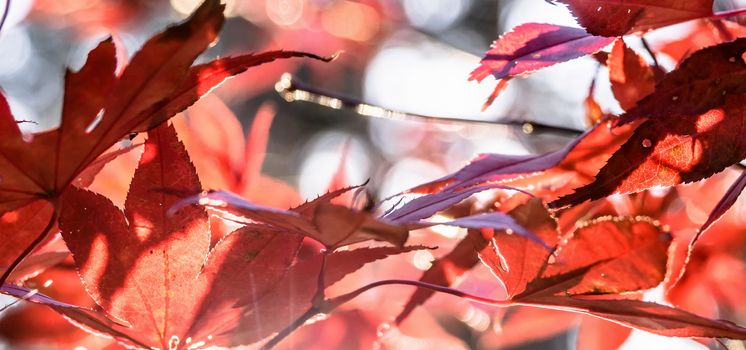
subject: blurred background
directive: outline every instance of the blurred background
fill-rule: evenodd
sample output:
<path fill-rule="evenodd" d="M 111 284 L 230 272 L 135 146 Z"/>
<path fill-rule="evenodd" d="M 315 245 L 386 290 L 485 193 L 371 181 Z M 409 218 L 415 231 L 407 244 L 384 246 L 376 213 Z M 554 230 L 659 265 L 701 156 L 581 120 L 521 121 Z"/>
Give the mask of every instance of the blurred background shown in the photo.
<path fill-rule="evenodd" d="M 539 0 L 227 0 L 227 21 L 219 40 L 199 61 L 221 56 L 278 49 L 303 50 L 326 56 L 342 50 L 340 58 L 327 64 L 302 60 L 281 61 L 253 69 L 225 83 L 213 92 L 248 129 L 261 106 L 274 105 L 276 110 L 262 172 L 295 188 L 303 199 L 325 192 L 342 163 L 345 185 L 360 184 L 370 178 L 369 188 L 378 200 L 460 168 L 479 152 L 523 154 L 554 150 L 588 126 L 584 104 L 592 81 L 598 79 L 593 95 L 605 113 L 618 113 L 622 111 L 610 92 L 606 69 L 590 56 L 552 67 L 526 78 L 514 79 L 492 106 L 481 112 L 482 105 L 496 84 L 493 78 L 480 84 L 466 80 L 495 37 L 523 22 L 545 22 L 577 27 L 566 7 Z M 0 35 L 0 84 L 17 118 L 37 122 L 21 124 L 28 130 L 41 130 L 56 126 L 60 116 L 64 70 L 80 68 L 89 50 L 110 34 L 125 47 L 130 56 L 152 35 L 187 16 L 201 2 L 197 0 L 12 0 L 8 18 Z M 434 322 L 430 331 L 452 340 L 454 348 L 500 348 L 500 328 L 493 309 L 488 312 L 452 298 L 446 310 L 458 310 L 453 321 Z M 300 101 L 308 95 L 275 91 L 283 73 L 290 73 L 293 80 L 335 96 L 403 112 L 471 120 L 463 123 L 373 118 L 349 110 Z M 687 37 L 695 23 L 687 23 L 660 30 L 646 37 L 660 52 L 657 59 L 664 68 L 673 69 L 683 53 L 667 55 L 662 43 Z M 671 340 L 635 332 L 625 345 L 629 349 L 662 345 L 663 349 L 702 348 L 689 340 Z M 572 330 L 539 343 L 519 345 L 521 349 L 573 348 Z M 419 270 L 426 269 L 433 255 L 423 251 L 424 256 L 407 258 L 414 262 L 401 275 L 417 276 Z M 477 272 L 463 287 L 475 293 L 485 292 L 484 281 L 492 278 L 486 271 Z M 731 9 L 745 4 L 716 0 L 716 9 Z M 642 47 L 638 38 L 630 38 L 626 43 L 637 49 Z M 460 233 L 441 230 L 444 240 Z M 398 297 L 405 301 L 410 290 L 402 290 Z M 556 130 L 539 125 L 559 126 Z"/>

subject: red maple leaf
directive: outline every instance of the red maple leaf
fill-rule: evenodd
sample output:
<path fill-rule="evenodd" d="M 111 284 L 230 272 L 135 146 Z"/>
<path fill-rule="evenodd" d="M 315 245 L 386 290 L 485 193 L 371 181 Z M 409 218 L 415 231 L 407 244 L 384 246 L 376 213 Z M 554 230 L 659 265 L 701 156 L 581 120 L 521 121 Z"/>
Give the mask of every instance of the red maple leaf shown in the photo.
<path fill-rule="evenodd" d="M 497 79 L 503 79 L 485 104 L 485 108 L 494 100 L 510 78 L 520 75 L 526 75 L 550 66 L 597 52 L 615 39 L 611 38 L 590 35 L 581 29 L 548 24 L 534 23 L 526 23 L 516 27 L 511 31 L 498 38 L 486 53 L 479 66 L 471 74 L 469 79 L 480 82 L 489 75 L 493 75 Z"/>
<path fill-rule="evenodd" d="M 608 59 L 607 64 L 609 68 L 609 76 L 612 91 L 623 109 L 627 110 L 636 105 L 639 100 L 653 92 L 655 88 L 655 77 L 653 71 L 643 58 L 639 56 L 636 52 L 628 47 L 621 38 L 615 42 Z"/>
<path fill-rule="evenodd" d="M 618 293 L 651 288 L 663 281 L 666 269 L 667 251 L 671 238 L 652 219 L 641 217 L 606 217 L 592 221 L 561 237 L 557 233 L 555 224 L 547 211 L 539 201 L 533 200 L 511 212 L 517 220 L 544 237 L 555 237 L 556 247 L 553 253 L 542 250 L 525 250 L 534 247 L 524 238 L 498 232 L 480 236 L 471 236 L 474 240 L 487 242 L 480 252 L 480 258 L 504 284 L 511 304 L 545 307 L 577 312 L 601 318 L 630 327 L 668 336 L 693 337 L 722 337 L 740 339 L 746 338 L 746 330 L 729 322 L 707 319 L 682 310 L 654 303 L 630 299 L 621 299 Z"/>
<path fill-rule="evenodd" d="M 620 36 L 634 32 L 643 31 L 712 15 L 713 0 L 694 0 L 688 1 L 666 0 L 606 0 L 602 1 L 582 0 L 557 0 L 560 2 L 565 3 L 581 25 L 594 35 L 609 36 Z"/>
<path fill-rule="evenodd" d="M 239 328 L 241 324 L 254 321 L 253 310 L 278 304 L 261 301 L 269 295 L 281 295 L 290 282 L 290 294 L 302 283 L 311 283 L 303 291 L 312 296 L 316 293 L 316 277 L 321 264 L 319 259 L 304 263 L 296 262 L 296 256 L 304 236 L 263 224 L 250 224 L 227 235 L 211 250 L 207 211 L 200 206 L 182 204 L 176 212 L 168 211 L 184 197 L 200 192 L 201 188 L 196 172 L 172 127 L 163 126 L 150 131 L 139 165 L 136 171 L 122 212 L 103 196 L 82 189 L 70 189 L 64 197 L 65 204 L 60 219 L 62 232 L 89 294 L 109 314 L 128 323 L 132 327 L 114 327 L 106 332 L 127 344 L 185 348 L 191 343 L 203 342 L 220 346 L 245 344 L 262 339 L 244 333 L 259 334 L 286 326 L 293 319 L 268 312 L 275 327 L 263 324 L 259 329 Z M 363 249 L 329 254 L 326 284 L 330 285 L 368 262 L 422 247 Z M 310 299 L 297 298 L 298 305 L 310 305 Z M 303 309 L 290 307 L 291 314 Z M 242 286 L 252 286 L 249 292 Z M 116 333 L 126 334 L 127 339 Z"/>
<path fill-rule="evenodd" d="M 740 58 L 746 49 L 746 38 L 733 41 L 699 51 L 684 62 L 679 69 L 669 74 L 656 86 L 656 90 L 620 118 L 621 123 L 642 118 L 647 118 L 620 149 L 614 154 L 596 176 L 595 181 L 552 203 L 551 207 L 559 207 L 599 198 L 616 193 L 631 193 L 658 186 L 670 186 L 704 179 L 746 158 L 746 148 L 741 141 L 741 135 L 744 131 L 744 99 L 743 94 L 746 90 L 741 78 L 746 70 L 746 63 Z"/>

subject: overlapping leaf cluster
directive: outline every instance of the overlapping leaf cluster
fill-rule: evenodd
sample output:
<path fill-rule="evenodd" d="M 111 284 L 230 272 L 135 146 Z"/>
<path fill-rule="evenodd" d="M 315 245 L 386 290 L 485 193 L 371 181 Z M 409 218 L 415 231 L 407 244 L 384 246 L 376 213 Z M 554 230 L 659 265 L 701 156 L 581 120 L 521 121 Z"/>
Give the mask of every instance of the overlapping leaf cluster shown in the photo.
<path fill-rule="evenodd" d="M 528 319 L 570 320 L 542 331 L 561 331 L 580 322 L 579 349 L 619 346 L 634 328 L 665 336 L 746 339 L 746 329 L 692 307 L 687 292 L 720 289 L 725 282 L 714 277 L 701 287 L 692 276 L 711 265 L 746 268 L 731 250 L 692 251 L 698 238 L 730 209 L 746 185 L 746 175 L 739 176 L 693 236 L 676 232 L 686 224 L 675 209 L 675 201 L 687 198 L 675 189 L 660 194 L 662 188 L 706 179 L 745 159 L 746 38 L 728 38 L 688 55 L 669 73 L 628 47 L 627 40 L 657 28 L 689 20 L 712 21 L 731 36 L 735 33 L 712 10 L 712 1 L 561 1 L 575 16 L 583 29 L 536 23 L 522 24 L 499 38 L 470 77 L 480 81 L 490 75 L 501 80 L 490 100 L 496 98 L 510 78 L 607 49 L 608 54 L 594 56 L 609 69 L 609 85 L 625 114 L 618 116 L 605 115 L 591 102 L 594 126 L 556 152 L 525 156 L 482 154 L 457 172 L 407 191 L 420 196 L 381 214 L 340 203 L 339 196 L 364 190 L 362 186 L 338 189 L 287 210 L 260 204 L 263 187 L 286 188 L 260 176 L 262 140 L 270 122 L 258 117 L 247 141 L 240 134 L 241 145 L 228 153 L 204 135 L 233 135 L 236 119 L 194 119 L 211 125 L 211 131 L 181 132 L 166 122 L 229 77 L 274 59 L 296 57 L 323 58 L 302 52 L 280 51 L 223 58 L 192 67 L 193 62 L 215 39 L 224 19 L 219 1 L 206 0 L 188 20 L 150 39 L 119 74 L 111 39 L 97 45 L 80 71 L 66 73 L 62 119 L 58 129 L 34 134 L 23 133 L 0 94 L 0 224 L 0 265 L 6 266 L 1 292 L 45 307 L 44 311 L 62 314 L 79 328 L 115 339 L 109 346 L 170 349 L 241 346 L 261 342 L 270 348 L 319 313 L 328 313 L 371 288 L 392 283 L 419 286 L 394 321 L 399 325 L 437 291 L 503 307 L 518 308 L 503 324 L 504 329 Z M 467 228 L 467 234 L 425 271 L 419 281 L 397 280 L 378 281 L 345 294 L 328 296 L 328 288 L 367 264 L 390 256 L 434 248 L 407 244 L 410 232 L 438 224 Z M 140 154 L 121 209 L 115 204 L 119 199 L 86 189 L 105 165 L 128 152 Z M 479 265 L 488 269 L 505 298 L 496 300 L 470 295 L 449 287 Z M 41 294 L 27 282 L 51 275 L 78 287 L 60 290 L 59 296 Z M 145 144 L 118 150 L 118 140 L 147 131 Z M 660 286 L 671 306 L 643 300 L 644 292 Z M 516 331 L 503 338 L 500 344 L 517 343 L 533 336 Z M 480 192 L 498 193 L 491 199 L 478 202 L 469 198 Z M 223 189 L 205 192 L 199 175 Z M 446 222 L 428 220 L 437 214 L 453 217 Z M 226 108 L 216 99 L 207 112 Z M 585 315 L 580 320 L 566 316 L 565 312 Z M 0 332 L 14 327 L 0 321 Z M 200 163 L 211 156 L 215 164 Z M 66 292 L 75 297 L 63 303 Z M 735 300 L 732 292 L 721 298 Z M 606 333 L 615 338 L 601 342 Z"/>

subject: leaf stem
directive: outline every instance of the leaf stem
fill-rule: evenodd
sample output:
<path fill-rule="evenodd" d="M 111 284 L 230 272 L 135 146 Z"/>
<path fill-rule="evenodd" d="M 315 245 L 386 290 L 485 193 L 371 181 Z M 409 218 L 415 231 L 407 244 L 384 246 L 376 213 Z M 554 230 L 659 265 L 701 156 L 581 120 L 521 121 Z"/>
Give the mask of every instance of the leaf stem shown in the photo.
<path fill-rule="evenodd" d="M 319 313 L 319 308 L 312 306 L 303 314 L 292 323 L 286 327 L 272 338 L 259 349 L 262 350 L 267 350 L 271 349 L 278 344 L 298 328 L 307 322 L 312 317 Z"/>
<path fill-rule="evenodd" d="M 58 216 L 58 211 L 55 206 L 54 211 L 48 223 L 35 240 L 30 243 L 21 254 L 17 256 L 15 260 L 11 263 L 0 278 L 0 285 L 3 285 L 5 283 L 12 273 L 23 260 L 36 249 L 36 248 L 47 236 L 56 223 Z"/>
<path fill-rule="evenodd" d="M 315 307 L 319 307 L 323 305 L 326 299 L 325 292 L 326 285 L 325 282 L 325 274 L 328 254 L 329 254 L 327 249 L 322 249 L 321 253 L 322 257 L 321 264 L 317 281 L 317 290 L 312 300 L 312 305 Z"/>
<path fill-rule="evenodd" d="M 430 116 L 393 110 L 369 104 L 359 99 L 330 91 L 319 89 L 296 79 L 290 73 L 285 73 L 275 86 L 276 91 L 288 102 L 303 101 L 334 109 L 342 109 L 352 111 L 358 114 L 369 117 L 397 120 L 408 120 L 422 122 L 428 122 L 449 125 L 465 125 L 469 124 L 484 125 L 497 125 L 521 128 L 526 134 L 539 133 L 551 133 L 571 137 L 580 135 L 581 131 L 567 127 L 550 125 L 536 122 L 513 120 L 507 117 L 503 118 L 509 120 L 495 121 L 488 121 L 468 119 Z"/>
<path fill-rule="evenodd" d="M 387 285 L 408 285 L 431 290 L 436 292 L 448 294 L 463 298 L 467 300 L 482 304 L 500 307 L 505 307 L 515 305 L 509 300 L 499 300 L 477 296 L 449 287 L 429 283 L 421 281 L 413 280 L 392 279 L 390 280 L 383 280 L 371 283 L 356 290 L 336 297 L 331 299 L 327 300 L 327 308 L 331 310 L 353 299 L 363 293 L 377 287 Z"/>

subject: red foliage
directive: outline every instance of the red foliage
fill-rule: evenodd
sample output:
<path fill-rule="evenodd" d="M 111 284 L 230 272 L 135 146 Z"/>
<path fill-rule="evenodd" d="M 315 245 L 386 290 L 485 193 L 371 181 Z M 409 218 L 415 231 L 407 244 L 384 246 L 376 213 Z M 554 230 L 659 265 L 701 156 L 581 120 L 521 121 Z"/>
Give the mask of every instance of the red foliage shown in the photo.
<path fill-rule="evenodd" d="M 605 1 L 601 2 L 588 0 L 558 0 L 565 3 L 581 25 L 594 35 L 611 36 L 620 36 L 633 32 L 643 31 L 712 15 L 713 0 L 695 0 L 682 2 L 675 0 L 626 0 Z"/>
<path fill-rule="evenodd" d="M 246 135 L 232 111 L 216 95 L 205 95 L 225 80 L 263 63 L 294 57 L 330 60 L 304 52 L 280 51 L 224 57 L 192 67 L 194 60 L 214 42 L 224 21 L 224 6 L 215 0 L 206 0 L 189 19 L 151 38 L 124 68 L 111 38 L 98 43 L 79 72 L 66 71 L 61 126 L 45 132 L 23 133 L 4 96 L 0 94 L 0 251 L 0 265 L 4 270 L 0 293 L 29 303 L 1 310 L 0 334 L 12 347 L 34 345 L 187 349 L 206 347 L 356 348 L 399 347 L 422 343 L 457 344 L 459 340 L 487 348 L 507 347 L 576 330 L 578 349 L 616 349 L 626 341 L 633 329 L 672 337 L 746 339 L 746 329 L 722 318 L 746 321 L 741 293 L 746 279 L 744 224 L 732 210 L 746 184 L 746 174 L 719 173 L 744 159 L 746 43 L 743 27 L 719 20 L 744 11 L 712 13 L 712 1 L 608 1 L 562 0 L 584 29 L 532 23 L 524 24 L 498 38 L 469 78 L 479 81 L 492 74 L 499 81 L 493 100 L 509 79 L 589 54 L 608 67 L 611 92 L 625 112 L 619 116 L 606 115 L 593 97 L 599 78 L 595 76 L 584 104 L 592 127 L 556 151 L 534 155 L 481 154 L 461 169 L 398 195 L 416 197 L 383 210 L 364 195 L 365 185 L 344 187 L 349 143 L 327 193 L 305 203 L 290 185 L 261 174 L 275 107 L 263 104 Z M 651 50 L 652 66 L 622 40 L 662 27 L 697 18 L 691 36 L 664 44 L 662 51 L 682 63 L 665 73 Z M 431 259 L 436 244 L 445 246 L 417 280 L 405 278 L 401 257 L 411 253 Z M 359 301 L 372 290 L 391 285 L 417 286 L 404 304 L 385 295 Z M 91 8 L 98 26 L 115 26 L 143 6 L 136 1 L 121 18 L 107 16 L 107 1 Z M 448 303 L 435 304 L 439 292 L 487 306 L 470 306 L 468 315 L 448 315 Z M 431 235 L 437 224 L 463 228 L 457 238 Z M 392 279 L 364 282 L 371 267 L 385 266 Z M 656 287 L 662 296 L 653 303 L 646 292 Z M 125 137 L 133 143 L 127 147 L 114 146 Z M 722 193 L 722 197 L 698 197 L 703 192 Z M 172 125 L 166 121 L 186 110 Z"/>

